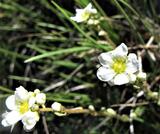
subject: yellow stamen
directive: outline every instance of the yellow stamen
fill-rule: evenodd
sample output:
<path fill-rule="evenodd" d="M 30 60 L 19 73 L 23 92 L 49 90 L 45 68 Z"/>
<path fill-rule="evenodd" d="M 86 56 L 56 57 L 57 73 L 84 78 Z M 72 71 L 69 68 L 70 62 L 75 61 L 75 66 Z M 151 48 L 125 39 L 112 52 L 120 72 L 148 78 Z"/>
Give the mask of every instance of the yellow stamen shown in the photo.
<path fill-rule="evenodd" d="M 87 20 L 89 18 L 90 14 L 90 13 L 86 11 L 81 14 L 83 15 L 81 15 L 84 20 Z"/>
<path fill-rule="evenodd" d="M 117 57 L 113 59 L 114 62 L 111 67 L 117 74 L 123 73 L 125 71 L 126 67 L 126 59 L 121 57 Z"/>
<path fill-rule="evenodd" d="M 29 110 L 29 105 L 27 101 L 23 102 L 20 104 L 19 112 L 22 114 L 23 114 Z"/>

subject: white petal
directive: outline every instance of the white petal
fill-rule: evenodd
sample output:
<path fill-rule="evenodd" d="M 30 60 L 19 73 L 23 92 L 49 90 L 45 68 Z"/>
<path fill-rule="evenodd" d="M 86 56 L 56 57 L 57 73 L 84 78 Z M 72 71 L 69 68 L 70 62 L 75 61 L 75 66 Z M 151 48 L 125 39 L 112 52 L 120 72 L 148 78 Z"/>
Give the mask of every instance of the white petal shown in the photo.
<path fill-rule="evenodd" d="M 36 98 L 32 96 L 32 97 L 29 98 L 29 103 L 28 101 L 29 105 L 29 109 L 30 108 L 36 103 Z"/>
<path fill-rule="evenodd" d="M 16 101 L 26 101 L 27 100 L 29 96 L 28 91 L 23 87 L 21 86 L 17 88 L 16 87 L 15 96 Z"/>
<path fill-rule="evenodd" d="M 90 10 L 92 8 L 92 4 L 90 3 L 84 8 Z"/>
<path fill-rule="evenodd" d="M 96 14 L 97 12 L 97 10 L 93 8 L 92 9 L 92 4 L 90 2 L 85 9 L 83 9 L 90 13 Z"/>
<path fill-rule="evenodd" d="M 98 58 L 101 65 L 108 67 L 112 64 L 113 60 L 112 59 L 112 52 L 108 52 L 106 53 L 101 53 Z"/>
<path fill-rule="evenodd" d="M 129 83 L 129 78 L 126 74 L 122 73 L 123 74 L 119 74 L 115 76 L 114 80 L 114 84 L 117 85 L 122 85 L 128 83 Z"/>
<path fill-rule="evenodd" d="M 122 43 L 114 50 L 113 51 L 113 55 L 117 57 L 118 56 L 122 56 L 120 57 L 127 56 L 128 52 L 128 50 L 127 46 L 123 43 Z"/>
<path fill-rule="evenodd" d="M 74 22 L 75 21 L 79 23 L 84 21 L 81 16 L 76 16 L 74 17 L 70 17 L 70 20 L 71 18 Z"/>
<path fill-rule="evenodd" d="M 113 79 L 109 81 L 107 81 L 110 86 L 113 86 L 114 84 L 114 79 Z"/>
<path fill-rule="evenodd" d="M 76 14 L 80 14 L 85 11 L 83 10 L 85 9 L 76 9 Z"/>
<path fill-rule="evenodd" d="M 32 112 L 30 111 L 26 113 L 25 114 L 22 119 L 22 122 L 24 126 L 25 131 L 26 130 L 31 130 L 36 124 L 39 119 L 39 116 L 37 112 Z"/>
<path fill-rule="evenodd" d="M 22 117 L 19 112 L 15 111 L 10 111 L 12 112 L 7 113 L 2 121 L 3 122 L 1 122 L 4 127 L 11 126 L 18 122 L 20 120 L 21 120 Z"/>
<path fill-rule="evenodd" d="M 128 59 L 126 71 L 128 73 L 133 73 L 137 72 L 139 67 L 139 63 L 137 59 L 137 57 L 134 53 L 130 53 L 128 56 Z"/>
<path fill-rule="evenodd" d="M 13 95 L 9 96 L 6 100 L 6 102 L 5 102 L 8 109 L 10 110 L 14 110 L 18 107 L 16 107 L 15 99 L 15 95 Z"/>
<path fill-rule="evenodd" d="M 128 74 L 129 78 L 130 83 L 131 82 L 135 82 L 136 80 L 136 75 L 134 74 Z"/>
<path fill-rule="evenodd" d="M 29 131 L 33 129 L 37 122 L 32 122 L 32 124 L 30 125 L 24 125 L 23 127 L 25 131 Z"/>
<path fill-rule="evenodd" d="M 109 81 L 115 76 L 115 72 L 111 69 L 109 69 L 105 67 L 101 66 L 103 67 L 100 67 L 97 71 L 97 77 L 102 81 Z"/>

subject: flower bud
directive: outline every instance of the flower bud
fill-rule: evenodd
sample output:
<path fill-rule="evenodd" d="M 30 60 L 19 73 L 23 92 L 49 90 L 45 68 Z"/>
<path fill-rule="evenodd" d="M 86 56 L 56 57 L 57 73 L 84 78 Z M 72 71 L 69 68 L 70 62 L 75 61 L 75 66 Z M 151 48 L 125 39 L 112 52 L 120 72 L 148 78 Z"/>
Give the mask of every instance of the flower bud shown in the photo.
<path fill-rule="evenodd" d="M 36 100 L 37 104 L 43 105 L 46 101 L 46 95 L 43 93 L 38 93 L 36 96 Z"/>
<path fill-rule="evenodd" d="M 94 20 L 93 19 L 89 19 L 87 23 L 89 24 L 87 25 L 93 25 L 94 24 Z"/>
<path fill-rule="evenodd" d="M 131 118 L 134 119 L 137 117 L 136 113 L 132 112 L 130 115 Z"/>
<path fill-rule="evenodd" d="M 40 92 L 40 90 L 39 89 L 35 89 L 34 92 L 35 94 L 39 94 Z"/>
<path fill-rule="evenodd" d="M 91 111 L 95 111 L 95 109 L 93 105 L 89 105 L 88 109 Z"/>
<path fill-rule="evenodd" d="M 39 110 L 39 105 L 35 104 L 31 107 L 31 110 L 34 112 Z"/>
<path fill-rule="evenodd" d="M 52 107 L 53 111 L 60 112 L 61 111 L 63 106 L 59 103 L 58 102 L 54 102 L 51 106 L 51 109 Z"/>
<path fill-rule="evenodd" d="M 116 111 L 111 108 L 108 108 L 107 111 L 108 115 L 111 116 L 116 116 Z"/>
<path fill-rule="evenodd" d="M 137 75 L 137 78 L 141 80 L 146 80 L 147 75 L 145 75 L 147 74 L 143 72 L 139 72 Z"/>
<path fill-rule="evenodd" d="M 123 122 L 128 122 L 130 120 L 128 116 L 123 114 L 120 118 Z"/>
<path fill-rule="evenodd" d="M 151 92 L 151 90 L 148 94 L 148 97 L 152 99 L 158 99 L 158 92 Z"/>
<path fill-rule="evenodd" d="M 100 31 L 99 31 L 98 35 L 101 36 L 105 36 L 106 34 L 106 32 L 102 30 Z"/>

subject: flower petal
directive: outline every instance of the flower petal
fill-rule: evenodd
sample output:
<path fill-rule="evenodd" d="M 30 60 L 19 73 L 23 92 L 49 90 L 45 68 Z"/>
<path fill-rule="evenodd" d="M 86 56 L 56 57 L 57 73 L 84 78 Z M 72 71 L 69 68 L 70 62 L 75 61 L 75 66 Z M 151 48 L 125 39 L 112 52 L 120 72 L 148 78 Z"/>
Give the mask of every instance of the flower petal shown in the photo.
<path fill-rule="evenodd" d="M 12 95 L 8 97 L 5 102 L 6 105 L 9 110 L 15 110 L 16 109 L 15 96 L 16 95 Z"/>
<path fill-rule="evenodd" d="M 32 95 L 29 99 L 28 104 L 29 102 L 29 108 L 31 108 L 36 102 L 36 98 L 33 96 Z"/>
<path fill-rule="evenodd" d="M 85 8 L 85 9 L 89 9 L 88 10 L 92 8 L 92 4 L 90 2 Z"/>
<path fill-rule="evenodd" d="M 110 86 L 114 86 L 114 79 L 109 80 L 111 81 L 107 81 Z"/>
<path fill-rule="evenodd" d="M 4 117 L 4 118 L 1 123 L 4 127 L 11 126 L 18 122 L 20 119 L 21 121 L 21 117 L 22 117 L 18 111 L 12 111 L 10 112 L 5 114 Z"/>
<path fill-rule="evenodd" d="M 113 50 L 113 56 L 117 56 L 115 57 L 119 56 L 124 57 L 122 56 L 127 56 L 128 52 L 128 50 L 127 46 L 123 43 L 121 43 L 117 48 Z"/>
<path fill-rule="evenodd" d="M 139 67 L 139 63 L 137 59 L 137 57 L 134 53 L 130 53 L 128 56 L 128 59 L 126 71 L 128 73 L 133 73 L 137 72 Z"/>
<path fill-rule="evenodd" d="M 15 96 L 16 101 L 26 101 L 27 100 L 29 96 L 28 91 L 23 87 L 21 86 L 17 88 L 16 87 Z"/>
<path fill-rule="evenodd" d="M 129 81 L 133 83 L 134 82 L 136 81 L 136 75 L 134 74 L 128 74 L 129 78 Z"/>
<path fill-rule="evenodd" d="M 97 10 L 93 8 L 92 9 L 92 5 L 93 4 L 89 3 L 84 10 L 85 10 L 90 13 L 95 14 L 97 13 Z"/>
<path fill-rule="evenodd" d="M 100 67 L 97 71 L 97 77 L 102 81 L 108 81 L 112 79 L 115 75 L 115 73 L 112 69 L 108 69 L 108 68 L 101 66 L 103 67 Z"/>
<path fill-rule="evenodd" d="M 106 66 L 104 67 L 109 67 L 112 63 L 113 62 L 112 57 L 112 52 L 108 52 L 106 53 L 101 53 L 98 58 L 101 65 Z"/>
<path fill-rule="evenodd" d="M 85 11 L 83 10 L 85 9 L 76 9 L 76 14 L 80 14 Z"/>
<path fill-rule="evenodd" d="M 31 130 L 36 124 L 39 119 L 39 116 L 37 112 L 32 112 L 31 111 L 27 112 L 23 117 L 22 120 L 23 126 L 24 124 L 24 129 L 27 130 Z"/>
<path fill-rule="evenodd" d="M 129 79 L 128 75 L 127 75 L 123 73 L 121 74 L 119 74 L 115 76 L 114 80 L 114 84 L 117 85 L 122 85 L 128 83 L 129 83 Z"/>

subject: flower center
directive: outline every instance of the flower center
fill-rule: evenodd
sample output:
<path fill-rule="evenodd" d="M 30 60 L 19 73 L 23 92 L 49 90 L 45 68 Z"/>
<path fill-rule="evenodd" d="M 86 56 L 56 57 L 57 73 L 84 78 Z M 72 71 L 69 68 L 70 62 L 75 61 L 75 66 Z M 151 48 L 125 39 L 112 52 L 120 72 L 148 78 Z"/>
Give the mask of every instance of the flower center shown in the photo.
<path fill-rule="evenodd" d="M 84 20 L 87 20 L 89 18 L 90 14 L 89 12 L 85 11 L 81 14 L 81 15 Z"/>
<path fill-rule="evenodd" d="M 23 102 L 20 104 L 19 112 L 22 114 L 23 114 L 28 111 L 29 107 L 29 105 L 27 101 Z"/>
<path fill-rule="evenodd" d="M 121 57 L 115 57 L 117 58 L 113 59 L 114 62 L 111 67 L 117 74 L 123 73 L 125 71 L 126 67 L 126 59 Z"/>

